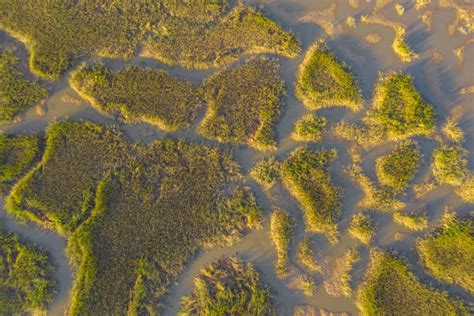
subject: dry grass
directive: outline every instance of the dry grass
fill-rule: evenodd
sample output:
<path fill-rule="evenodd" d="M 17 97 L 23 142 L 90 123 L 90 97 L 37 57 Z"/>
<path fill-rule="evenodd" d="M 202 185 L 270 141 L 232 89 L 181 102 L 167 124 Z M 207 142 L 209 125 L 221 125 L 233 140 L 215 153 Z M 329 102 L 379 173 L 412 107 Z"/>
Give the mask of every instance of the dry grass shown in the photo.
<path fill-rule="evenodd" d="M 271 236 L 277 252 L 276 273 L 277 277 L 281 278 L 285 277 L 288 273 L 288 255 L 290 244 L 293 239 L 293 233 L 295 222 L 294 218 L 284 211 L 280 209 L 276 209 L 272 212 L 270 220 L 271 222 L 270 228 Z"/>
<path fill-rule="evenodd" d="M 352 291 L 350 283 L 352 277 L 351 275 L 353 267 L 360 259 L 358 252 L 354 249 L 349 249 L 342 257 L 337 259 L 334 267 L 329 273 L 329 275 L 325 277 L 324 284 L 327 293 L 332 296 L 339 297 L 349 297 L 352 295 Z"/>

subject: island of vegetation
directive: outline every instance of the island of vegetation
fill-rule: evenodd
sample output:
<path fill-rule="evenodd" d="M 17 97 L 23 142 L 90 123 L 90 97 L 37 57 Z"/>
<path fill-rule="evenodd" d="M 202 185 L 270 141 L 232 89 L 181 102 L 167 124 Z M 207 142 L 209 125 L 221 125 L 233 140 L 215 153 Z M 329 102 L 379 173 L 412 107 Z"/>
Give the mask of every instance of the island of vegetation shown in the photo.
<path fill-rule="evenodd" d="M 168 73 L 162 70 L 146 69 L 130 66 L 118 71 L 114 71 L 102 65 L 87 66 L 83 65 L 71 75 L 70 84 L 82 97 L 90 101 L 92 105 L 102 113 L 109 116 L 118 115 L 128 123 L 141 122 L 147 122 L 169 132 L 190 126 L 195 118 L 198 110 L 203 104 L 203 100 L 195 87 L 188 82 L 171 77 Z"/>
<path fill-rule="evenodd" d="M 455 186 L 461 186 L 468 177 L 467 158 L 467 151 L 463 148 L 457 145 L 452 146 L 442 145 L 433 152 L 432 173 L 439 184 L 445 184 Z"/>
<path fill-rule="evenodd" d="M 294 126 L 294 130 L 291 136 L 294 140 L 304 142 L 316 142 L 320 140 L 327 126 L 327 122 L 326 118 L 311 114 L 309 114 L 297 120 Z"/>
<path fill-rule="evenodd" d="M 303 62 L 300 66 L 297 76 L 296 87 L 296 95 L 305 105 L 308 109 L 315 110 L 327 107 L 340 106 L 344 106 L 354 111 L 356 111 L 362 108 L 363 98 L 356 80 L 346 65 L 340 62 L 335 56 L 326 46 L 320 43 L 315 43 L 308 51 Z"/>
<path fill-rule="evenodd" d="M 320 272 L 321 268 L 316 261 L 315 254 L 311 247 L 311 242 L 309 238 L 305 237 L 298 245 L 297 252 L 297 258 L 299 263 L 312 272 Z"/>
<path fill-rule="evenodd" d="M 367 214 L 359 213 L 353 216 L 348 230 L 351 235 L 363 243 L 368 245 L 374 237 L 376 228 L 373 222 Z"/>
<path fill-rule="evenodd" d="M 49 255 L 31 244 L 20 241 L 17 235 L 6 231 L 0 221 L 0 315 L 9 315 L 41 314 L 45 313 L 49 304 L 51 304 L 57 292 L 58 286 L 57 282 L 54 278 L 55 268 Z"/>
<path fill-rule="evenodd" d="M 352 290 L 350 282 L 352 278 L 352 273 L 353 267 L 360 259 L 359 252 L 355 249 L 351 248 L 341 257 L 336 260 L 334 268 L 330 270 L 324 281 L 324 285 L 326 292 L 330 295 L 338 297 L 343 297 L 341 296 L 350 297 L 352 294 Z"/>
<path fill-rule="evenodd" d="M 75 276 L 69 313 L 73 315 L 96 314 L 138 314 L 159 312 L 161 299 L 178 274 L 198 248 L 229 244 L 246 231 L 260 223 L 261 212 L 253 198 L 239 183 L 240 174 L 238 164 L 232 160 L 229 152 L 222 152 L 206 146 L 167 139 L 158 140 L 147 145 L 128 143 L 116 129 L 98 124 L 66 121 L 52 125 L 47 132 L 47 143 L 43 159 L 14 186 L 6 204 L 7 211 L 19 219 L 29 219 L 57 230 L 68 238 L 67 252 L 75 271 Z"/>
<path fill-rule="evenodd" d="M 205 137 L 223 142 L 233 142 L 248 145 L 262 151 L 276 148 L 276 142 L 274 132 L 274 126 L 282 108 L 282 97 L 285 92 L 284 86 L 279 73 L 279 67 L 275 60 L 260 58 L 248 62 L 239 67 L 226 69 L 211 76 L 204 85 L 204 93 L 208 106 L 207 112 L 200 126 L 200 133 Z"/>
<path fill-rule="evenodd" d="M 423 214 L 417 215 L 408 213 L 396 212 L 394 213 L 393 214 L 393 218 L 394 222 L 399 224 L 411 230 L 416 231 L 421 231 L 427 228 L 428 226 L 428 220 L 427 216 Z"/>
<path fill-rule="evenodd" d="M 260 281 L 260 275 L 250 263 L 241 260 L 235 257 L 224 258 L 212 263 L 202 271 L 196 279 L 194 289 L 191 294 L 182 298 L 181 309 L 180 315 L 276 315 L 276 311 L 269 288 Z"/>
<path fill-rule="evenodd" d="M 260 185 L 267 190 L 273 187 L 280 179 L 280 170 L 281 164 L 273 157 L 269 157 L 261 160 L 252 168 L 250 172 L 250 176 Z"/>
<path fill-rule="evenodd" d="M 228 0 L 214 0 L 183 2 L 164 0 L 144 3 L 125 1 L 85 1 L 71 2 L 62 0 L 53 2 L 24 0 L 15 1 L 1 0 L 0 5 L 0 27 L 25 43 L 30 51 L 30 68 L 39 76 L 57 79 L 75 64 L 80 57 L 91 55 L 97 55 L 118 58 L 128 58 L 136 54 L 141 47 L 141 55 L 150 56 L 169 64 L 177 64 L 191 68 L 205 68 L 225 64 L 235 60 L 244 54 L 259 53 L 273 53 L 294 58 L 300 51 L 299 44 L 293 35 L 284 31 L 260 11 Z"/>
<path fill-rule="evenodd" d="M 270 230 L 273 243 L 275 246 L 277 254 L 276 268 L 275 268 L 277 277 L 281 278 L 285 277 L 288 273 L 288 256 L 290 244 L 293 239 L 295 220 L 293 217 L 286 212 L 280 209 L 276 209 L 271 213 L 270 224 Z"/>

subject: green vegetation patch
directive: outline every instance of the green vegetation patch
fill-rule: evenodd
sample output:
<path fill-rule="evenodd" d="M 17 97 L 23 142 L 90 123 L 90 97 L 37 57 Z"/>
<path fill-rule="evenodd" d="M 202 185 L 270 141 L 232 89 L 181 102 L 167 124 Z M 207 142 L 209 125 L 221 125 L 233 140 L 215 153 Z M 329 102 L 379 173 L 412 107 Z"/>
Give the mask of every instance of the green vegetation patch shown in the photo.
<path fill-rule="evenodd" d="M 210 77 L 204 85 L 205 97 L 209 105 L 206 115 L 201 124 L 200 131 L 205 137 L 223 142 L 234 142 L 242 144 L 247 144 L 259 150 L 266 150 L 275 148 L 276 144 L 274 132 L 274 126 L 281 110 L 282 97 L 285 91 L 283 83 L 280 77 L 278 64 L 273 60 L 262 58 L 248 62 L 238 68 L 229 68 Z"/>
<path fill-rule="evenodd" d="M 46 89 L 42 88 L 37 82 L 26 80 L 23 74 L 18 67 L 18 58 L 5 52 L 0 53 L 0 121 L 11 121 L 18 115 L 23 113 L 36 103 L 40 101 L 47 93 Z"/>
<path fill-rule="evenodd" d="M 460 196 L 463 201 L 467 203 L 474 204 L 474 176 L 471 174 L 463 184 L 454 190 L 457 195 Z"/>
<path fill-rule="evenodd" d="M 314 251 L 311 248 L 311 240 L 305 237 L 299 244 L 298 246 L 297 253 L 297 258 L 300 263 L 312 272 L 319 272 L 321 271 L 321 267 L 317 264 Z"/>
<path fill-rule="evenodd" d="M 418 170 L 420 165 L 422 156 L 417 144 L 413 141 L 405 141 L 400 143 L 389 153 L 376 160 L 376 171 L 380 184 L 391 187 L 393 190 L 398 191 L 405 189 L 409 182 Z"/>
<path fill-rule="evenodd" d="M 460 300 L 454 298 L 450 298 L 447 293 L 441 292 L 421 283 L 411 271 L 403 259 L 389 253 L 376 249 L 371 252 L 369 268 L 366 272 L 365 277 L 358 290 L 356 302 L 358 307 L 363 315 L 449 315 L 469 315 L 469 311 L 466 305 Z"/>
<path fill-rule="evenodd" d="M 306 226 L 309 231 L 324 233 L 331 242 L 336 242 L 338 234 L 337 222 L 341 211 L 341 189 L 333 185 L 330 174 L 328 169 L 330 162 L 336 158 L 337 154 L 335 150 L 326 150 L 314 151 L 304 148 L 298 148 L 292 152 L 282 165 L 282 179 L 285 186 L 297 200 L 301 206 L 304 213 Z"/>
<path fill-rule="evenodd" d="M 203 270 L 195 280 L 195 284 L 193 292 L 188 296 L 182 297 L 181 310 L 180 315 L 276 315 L 276 313 L 269 288 L 261 283 L 259 273 L 255 270 L 251 264 L 233 257 L 221 259 L 211 264 Z"/>
<path fill-rule="evenodd" d="M 304 60 L 299 69 L 296 84 L 296 93 L 298 97 L 305 105 L 309 109 L 314 110 L 327 107 L 338 106 L 344 106 L 354 111 L 361 109 L 363 103 L 363 99 L 357 83 L 347 66 L 339 61 L 335 56 L 325 45 L 315 43 L 308 51 Z"/>
<path fill-rule="evenodd" d="M 369 217 L 369 216 L 363 213 L 359 213 L 353 216 L 348 230 L 351 235 L 355 238 L 366 244 L 369 244 L 373 238 L 375 234 L 375 226 L 373 222 Z"/>
<path fill-rule="evenodd" d="M 285 277 L 288 273 L 287 263 L 289 248 L 290 244 L 293 239 L 295 221 L 293 217 L 286 212 L 280 209 L 277 209 L 272 212 L 270 222 L 270 228 L 271 236 L 277 252 L 276 273 L 279 278 Z"/>
<path fill-rule="evenodd" d="M 472 272 L 474 269 L 474 226 L 472 218 L 464 220 L 457 219 L 454 213 L 448 212 L 445 216 L 443 223 L 431 233 L 418 240 L 417 245 L 417 249 L 423 265 L 433 276 L 446 283 L 459 285 L 472 294 L 474 293 L 474 276 Z"/>
<path fill-rule="evenodd" d="M 275 185 L 280 178 L 280 162 L 276 161 L 274 157 L 268 157 L 270 158 L 265 158 L 259 161 L 250 171 L 250 175 L 255 181 L 266 189 L 269 189 Z"/>
<path fill-rule="evenodd" d="M 22 315 L 28 313 L 42 313 L 46 311 L 47 307 L 53 300 L 57 292 L 58 285 L 54 277 L 55 268 L 52 263 L 50 258 L 46 253 L 27 243 L 21 242 L 16 234 L 6 232 L 0 222 L 0 315 Z"/>
<path fill-rule="evenodd" d="M 51 225 L 68 237 L 68 253 L 76 273 L 70 309 L 70 315 L 98 314 L 103 313 L 113 315 L 159 313 L 161 298 L 198 248 L 230 244 L 247 230 L 259 224 L 261 212 L 252 196 L 240 185 L 238 166 L 231 158 L 230 153 L 204 146 L 166 139 L 156 141 L 146 146 L 126 142 L 121 133 L 111 128 L 91 123 L 65 122 L 56 124 L 49 128 L 46 150 L 42 160 L 36 167 L 17 183 L 7 201 L 7 210 L 16 217 L 33 219 L 43 225 Z"/>
<path fill-rule="evenodd" d="M 324 286 L 327 293 L 333 296 L 340 297 L 344 296 L 349 298 L 352 294 L 352 290 L 350 282 L 352 278 L 352 273 L 353 267 L 360 259 L 359 252 L 355 249 L 351 248 L 341 257 L 336 260 L 334 268 L 330 271 L 329 275 L 325 278 L 324 282 Z"/>
<path fill-rule="evenodd" d="M 169 131 L 187 127 L 191 125 L 197 114 L 198 109 L 202 106 L 203 102 L 199 94 L 192 84 L 172 77 L 166 72 L 162 70 L 147 69 L 131 66 L 118 71 L 114 71 L 102 65 L 83 66 L 72 74 L 70 81 L 73 88 L 86 99 L 90 100 L 93 106 L 103 113 L 110 116 L 119 113 L 128 123 L 139 122 L 146 122 L 157 126 L 162 129 Z"/>
<path fill-rule="evenodd" d="M 30 50 L 30 68 L 39 75 L 51 78 L 57 78 L 73 65 L 80 57 L 91 55 L 126 58 L 133 56 L 139 48 L 143 47 L 145 55 L 153 57 L 170 64 L 178 64 L 193 68 L 205 68 L 230 62 L 247 53 L 275 53 L 290 57 L 297 55 L 300 50 L 299 45 L 293 35 L 283 31 L 280 27 L 257 10 L 240 4 L 232 6 L 228 0 L 182 1 L 163 0 L 143 3 L 131 1 L 53 1 L 23 0 L 15 1 L 1 0 L 0 5 L 1 18 L 0 27 L 26 43 Z"/>
<path fill-rule="evenodd" d="M 297 141 L 312 142 L 316 142 L 320 140 L 322 136 L 327 125 L 327 121 L 326 118 L 311 114 L 310 114 L 301 118 L 295 123 L 294 130 L 291 137 Z"/>
<path fill-rule="evenodd" d="M 463 148 L 456 145 L 452 146 L 442 145 L 434 151 L 433 155 L 432 170 L 434 176 L 439 184 L 446 184 L 456 186 L 460 186 L 468 178 L 467 157 L 467 151 Z"/>
<path fill-rule="evenodd" d="M 411 230 L 418 231 L 425 230 L 428 226 L 428 219 L 426 215 L 422 215 L 406 214 L 400 212 L 396 212 L 393 214 L 393 218 L 395 222 Z"/>

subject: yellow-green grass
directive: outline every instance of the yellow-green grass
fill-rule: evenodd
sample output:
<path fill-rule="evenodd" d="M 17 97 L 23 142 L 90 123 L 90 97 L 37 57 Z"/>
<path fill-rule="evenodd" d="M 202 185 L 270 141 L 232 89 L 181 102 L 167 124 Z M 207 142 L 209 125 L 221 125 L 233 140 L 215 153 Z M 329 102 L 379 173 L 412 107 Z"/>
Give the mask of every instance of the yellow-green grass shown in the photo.
<path fill-rule="evenodd" d="M 260 275 L 249 262 L 243 261 L 235 257 L 230 257 L 221 259 L 212 263 L 201 271 L 201 273 L 195 278 L 193 291 L 188 295 L 181 299 L 181 310 L 178 315 L 182 316 L 189 315 L 276 315 L 276 311 L 269 288 L 261 282 Z"/>
<path fill-rule="evenodd" d="M 388 139 L 401 139 L 408 138 L 415 135 L 430 136 L 434 132 L 436 112 L 434 108 L 429 104 L 425 102 L 420 94 L 414 86 L 412 77 L 401 72 L 389 72 L 385 74 L 381 74 L 377 82 L 373 98 L 373 104 L 366 120 L 367 124 L 372 125 L 377 125 L 386 130 Z"/>
<path fill-rule="evenodd" d="M 333 296 L 340 297 L 350 297 L 352 294 L 352 290 L 350 282 L 352 278 L 352 273 L 353 267 L 360 259 L 357 249 L 351 248 L 341 257 L 336 260 L 334 268 L 330 271 L 328 276 L 325 277 L 324 284 L 325 289 L 328 294 Z"/>
<path fill-rule="evenodd" d="M 277 162 L 273 156 L 268 158 L 264 158 L 255 164 L 255 165 L 250 172 L 250 176 L 260 185 L 264 188 L 268 190 L 276 184 L 280 178 L 280 169 L 281 165 L 278 161 Z"/>
<path fill-rule="evenodd" d="M 311 114 L 309 114 L 297 120 L 294 126 L 294 130 L 291 136 L 294 140 L 304 142 L 316 142 L 320 140 L 325 130 L 327 125 L 327 121 L 325 117 L 323 117 Z"/>
<path fill-rule="evenodd" d="M 285 92 L 283 82 L 280 77 L 278 64 L 273 60 L 265 58 L 259 58 L 250 61 L 240 66 L 226 69 L 211 76 L 205 83 L 203 88 L 205 98 L 208 103 L 208 108 L 205 116 L 199 128 L 200 133 L 207 138 L 223 142 L 233 142 L 241 144 L 245 144 L 262 151 L 276 149 L 275 131 L 275 124 L 282 107 L 282 97 Z"/>
<path fill-rule="evenodd" d="M 147 122 L 167 131 L 172 131 L 190 126 L 195 118 L 198 110 L 203 104 L 202 98 L 195 87 L 188 82 L 171 77 L 168 73 L 162 70 L 149 69 L 130 66 L 118 71 L 114 71 L 100 64 L 89 66 L 83 65 L 70 76 L 70 84 L 81 96 L 90 101 L 93 106 L 104 114 L 109 116 L 120 115 L 127 123 L 142 122 Z"/>
<path fill-rule="evenodd" d="M 375 230 L 376 228 L 373 222 L 368 215 L 362 213 L 358 213 L 352 217 L 350 225 L 348 230 L 351 235 L 365 244 L 369 244 L 373 238 L 375 234 Z"/>
<path fill-rule="evenodd" d="M 257 53 L 273 53 L 294 58 L 300 51 L 299 44 L 293 35 L 288 33 L 258 10 L 239 4 L 233 6 L 229 0 L 212 0 L 181 2 L 163 0 L 151 2 L 120 1 L 85 1 L 71 2 L 63 0 L 59 1 L 23 0 L 14 1 L 2 0 L 0 4 L 1 19 L 0 26 L 25 43 L 30 51 L 30 68 L 38 75 L 50 78 L 58 78 L 75 64 L 81 57 L 95 55 L 119 58 L 128 58 L 136 54 L 140 48 L 143 54 L 153 57 L 170 64 L 177 64 L 191 68 L 206 68 L 234 61 L 244 54 Z"/>
<path fill-rule="evenodd" d="M 318 232 L 323 234 L 333 243 L 337 242 L 338 236 L 338 221 L 341 210 L 341 189 L 333 184 L 329 170 L 329 164 L 336 158 L 337 154 L 335 149 L 314 151 L 303 147 L 294 150 L 282 164 L 282 168 L 281 175 L 283 183 L 288 190 L 296 199 L 300 205 L 304 214 L 306 229 L 312 232 Z"/>
<path fill-rule="evenodd" d="M 456 217 L 455 213 L 447 212 L 444 218 L 443 223 L 432 232 L 421 238 L 417 242 L 417 250 L 422 264 L 428 272 L 436 278 L 446 283 L 458 285 L 470 293 L 474 295 L 474 276 L 472 272 L 474 269 L 474 226 L 472 218 L 462 220 Z"/>
<path fill-rule="evenodd" d="M 465 303 L 459 299 L 453 298 L 446 293 L 442 292 L 420 282 L 416 276 L 411 272 L 409 267 L 402 258 L 395 255 L 379 249 L 373 249 L 370 254 L 370 263 L 363 280 L 358 289 L 356 303 L 362 315 L 459 315 L 469 315 L 469 311 Z"/>
<path fill-rule="evenodd" d="M 315 43 L 308 51 L 303 62 L 300 66 L 297 76 L 296 85 L 296 95 L 305 105 L 308 109 L 315 110 L 322 108 L 337 106 L 344 106 L 354 111 L 362 109 L 363 99 L 356 80 L 346 65 L 338 60 L 332 52 L 323 44 Z"/>
<path fill-rule="evenodd" d="M 18 136 L 6 135 L 0 134 L 0 191 L 4 191 L 9 186 L 20 176 L 26 172 L 29 167 L 31 167 L 39 151 L 39 141 L 37 137 L 33 136 Z"/>
<path fill-rule="evenodd" d="M 67 252 L 75 272 L 69 315 L 98 314 L 130 314 L 158 313 L 161 306 L 161 299 L 184 266 L 200 247 L 207 247 L 228 245 L 249 229 L 259 224 L 261 212 L 251 194 L 241 186 L 238 164 L 232 160 L 229 152 L 224 152 L 205 146 L 167 139 L 158 140 L 147 145 L 126 143 L 122 134 L 113 128 L 95 124 L 68 121 L 56 124 L 48 129 L 45 153 L 41 162 L 16 184 L 6 204 L 9 213 L 22 219 L 30 219 L 55 229 L 67 237 L 68 243 Z"/>
<path fill-rule="evenodd" d="M 24 75 L 18 67 L 18 58 L 5 52 L 0 52 L 0 122 L 5 122 L 13 120 L 18 115 L 22 114 L 41 99 L 46 96 L 47 92 L 46 89 L 41 87 L 36 81 L 32 81 L 25 79 Z"/>
<path fill-rule="evenodd" d="M 293 239 L 295 221 L 293 217 L 286 212 L 280 209 L 276 209 L 271 213 L 270 224 L 270 231 L 273 243 L 276 249 L 277 255 L 276 267 L 275 268 L 277 277 L 281 278 L 285 277 L 288 273 L 288 255 L 290 244 Z"/>
<path fill-rule="evenodd" d="M 422 155 L 416 142 L 410 140 L 406 141 L 403 141 L 396 145 L 394 149 L 385 155 L 377 159 L 375 165 L 376 174 L 381 185 L 387 186 L 398 192 L 404 190 L 417 172 L 420 166 Z"/>
<path fill-rule="evenodd" d="M 331 128 L 333 132 L 337 137 L 350 142 L 354 142 L 359 145 L 366 149 L 370 149 L 385 142 L 387 137 L 387 134 L 383 126 L 350 123 L 345 121 L 341 121 Z"/>
<path fill-rule="evenodd" d="M 464 133 L 462 129 L 461 129 L 456 121 L 451 118 L 448 118 L 444 125 L 442 126 L 441 130 L 444 135 L 450 140 L 454 142 L 459 144 L 464 142 Z"/>
<path fill-rule="evenodd" d="M 300 272 L 295 272 L 293 277 L 288 281 L 288 287 L 291 289 L 295 290 L 302 291 L 304 295 L 308 297 L 312 297 L 314 296 L 317 289 L 317 286 L 315 280 L 310 276 Z"/>
<path fill-rule="evenodd" d="M 467 178 L 469 173 L 467 166 L 467 151 L 463 148 L 457 145 L 450 146 L 446 145 L 442 145 L 433 152 L 432 171 L 435 178 L 439 184 L 445 184 L 455 186 L 461 186 Z"/>
<path fill-rule="evenodd" d="M 421 231 L 427 228 L 428 226 L 428 219 L 426 215 L 420 215 L 408 214 L 400 212 L 395 212 L 393 215 L 393 220 L 397 223 L 411 230 L 417 231 Z"/>
<path fill-rule="evenodd" d="M 53 300 L 57 292 L 58 286 L 57 282 L 54 278 L 55 268 L 49 255 L 31 244 L 20 241 L 17 235 L 6 231 L 0 221 L 0 315 L 9 315 L 42 314 L 46 312 L 48 306 Z"/>
<path fill-rule="evenodd" d="M 312 272 L 319 272 L 321 271 L 321 267 L 317 264 L 314 251 L 311 248 L 311 240 L 305 237 L 298 245 L 297 252 L 297 258 L 299 263 Z"/>
<path fill-rule="evenodd" d="M 455 188 L 454 190 L 457 195 L 465 202 L 467 203 L 474 204 L 474 176 L 471 174 L 463 183 L 461 186 Z"/>

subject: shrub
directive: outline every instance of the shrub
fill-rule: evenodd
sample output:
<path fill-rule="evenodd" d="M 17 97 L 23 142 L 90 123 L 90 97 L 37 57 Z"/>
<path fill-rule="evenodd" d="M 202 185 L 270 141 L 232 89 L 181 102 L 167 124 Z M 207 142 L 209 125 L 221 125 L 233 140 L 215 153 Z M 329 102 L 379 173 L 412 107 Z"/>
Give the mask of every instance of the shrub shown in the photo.
<path fill-rule="evenodd" d="M 297 258 L 300 263 L 312 272 L 319 272 L 321 271 L 321 267 L 317 264 L 315 259 L 315 255 L 312 249 L 311 248 L 311 243 L 309 239 L 305 237 L 299 244 L 297 250 Z"/>
<path fill-rule="evenodd" d="M 203 270 L 195 280 L 194 290 L 190 295 L 186 296 L 181 299 L 181 310 L 180 315 L 271 315 L 277 315 L 273 306 L 271 294 L 269 288 L 263 285 L 259 280 L 260 276 L 250 263 L 242 261 L 234 257 L 221 259 L 211 264 Z"/>
<path fill-rule="evenodd" d="M 362 213 L 358 213 L 352 217 L 351 223 L 348 230 L 351 235 L 355 238 L 366 244 L 369 244 L 373 238 L 375 234 L 375 227 L 371 219 L 366 215 Z"/>
<path fill-rule="evenodd" d="M 267 150 L 275 148 L 276 144 L 274 132 L 274 126 L 281 110 L 281 99 L 284 93 L 284 86 L 279 74 L 279 66 L 274 60 L 259 58 L 236 68 L 230 68 L 211 76 L 206 82 L 203 88 L 206 99 L 209 105 L 207 112 L 199 128 L 201 134 L 205 137 L 223 142 L 234 142 L 242 144 L 247 144 L 259 150 Z"/>
<path fill-rule="evenodd" d="M 418 231 L 425 230 L 428 226 L 428 220 L 426 216 L 424 215 L 402 214 L 401 212 L 396 212 L 393 214 L 393 218 L 395 222 L 411 230 Z"/>
<path fill-rule="evenodd" d="M 294 218 L 284 211 L 280 209 L 277 209 L 272 212 L 271 219 L 271 224 L 270 228 L 271 232 L 271 236 L 277 252 L 277 256 L 276 271 L 277 277 L 282 278 L 288 274 L 287 264 L 287 260 L 289 248 L 291 242 L 293 238 L 293 233 L 295 221 Z"/>
<path fill-rule="evenodd" d="M 361 109 L 363 101 L 362 96 L 355 79 L 346 65 L 337 60 L 334 54 L 329 51 L 325 45 L 315 43 L 308 51 L 303 62 L 300 66 L 297 76 L 296 87 L 296 95 L 305 105 L 308 109 L 315 110 L 321 108 L 335 106 L 344 106 L 354 111 Z"/>
<path fill-rule="evenodd" d="M 474 226 L 471 217 L 465 220 L 457 219 L 454 213 L 447 212 L 442 224 L 432 232 L 417 240 L 417 250 L 422 264 L 428 272 L 438 279 L 449 284 L 455 284 L 463 288 L 472 294 L 474 293 L 474 276 L 472 272 L 474 269 L 474 239 L 473 232 Z"/>
<path fill-rule="evenodd" d="M 251 169 L 250 174 L 255 181 L 266 189 L 269 189 L 275 185 L 280 178 L 280 162 L 276 161 L 274 157 L 266 158 L 261 160 Z"/>
<path fill-rule="evenodd" d="M 456 186 L 460 186 L 466 179 L 468 175 L 467 162 L 467 151 L 458 145 L 452 146 L 442 145 L 433 152 L 432 172 L 438 183 Z"/>
<path fill-rule="evenodd" d="M 316 142 L 320 140 L 327 125 L 327 121 L 326 118 L 311 114 L 310 114 L 301 118 L 295 123 L 294 130 L 291 137 L 297 141 L 312 142 Z"/>
<path fill-rule="evenodd" d="M 370 262 L 363 281 L 359 286 L 356 299 L 356 303 L 362 315 L 469 315 L 468 307 L 459 299 L 450 298 L 447 294 L 434 289 L 420 282 L 410 270 L 408 266 L 403 259 L 378 249 L 373 249 L 370 254 Z"/>
<path fill-rule="evenodd" d="M 352 294 L 352 290 L 350 284 L 351 278 L 351 274 L 353 267 L 360 259 L 358 252 L 354 249 L 351 248 L 345 253 L 343 257 L 337 259 L 334 267 L 328 276 L 324 279 L 324 286 L 327 293 L 333 296 L 341 296 L 350 297 Z"/>

